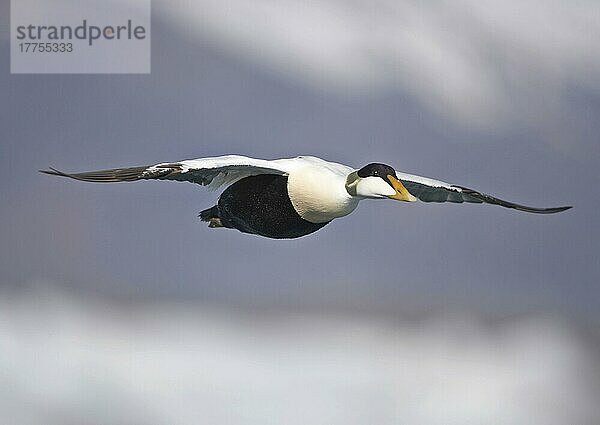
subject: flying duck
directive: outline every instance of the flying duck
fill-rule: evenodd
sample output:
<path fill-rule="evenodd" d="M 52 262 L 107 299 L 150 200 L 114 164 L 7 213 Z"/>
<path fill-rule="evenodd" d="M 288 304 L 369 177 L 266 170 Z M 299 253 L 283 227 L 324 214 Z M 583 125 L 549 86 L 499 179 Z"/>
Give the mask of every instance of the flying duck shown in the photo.
<path fill-rule="evenodd" d="M 371 163 L 357 170 L 348 166 L 311 156 L 299 156 L 295 158 L 265 160 L 233 155 L 171 162 L 159 163 L 154 165 L 112 169 L 79 173 L 65 173 L 52 168 L 40 171 L 47 174 L 66 177 L 87 182 L 128 182 L 142 180 L 171 180 L 192 182 L 214 189 L 227 185 L 216 205 L 200 212 L 198 217 L 212 228 L 229 228 L 274 239 L 296 238 L 313 233 L 337 218 L 343 217 L 353 212 L 362 199 L 390 199 L 409 202 L 419 200 L 425 202 L 484 203 L 497 205 L 531 213 L 550 214 L 568 210 L 571 206 L 548 208 L 534 208 L 513 203 L 464 187 L 424 177 L 402 173 L 385 164 Z"/>

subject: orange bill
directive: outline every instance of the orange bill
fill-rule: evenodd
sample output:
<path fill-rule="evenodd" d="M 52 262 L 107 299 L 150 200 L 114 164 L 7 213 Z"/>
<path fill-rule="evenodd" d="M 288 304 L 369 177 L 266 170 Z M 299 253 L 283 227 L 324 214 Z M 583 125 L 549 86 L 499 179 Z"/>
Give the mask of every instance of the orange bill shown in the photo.
<path fill-rule="evenodd" d="M 405 187 L 400 180 L 391 175 L 386 176 L 390 182 L 395 190 L 396 190 L 396 194 L 387 197 L 393 199 L 400 201 L 413 202 L 418 199 L 412 195 Z"/>

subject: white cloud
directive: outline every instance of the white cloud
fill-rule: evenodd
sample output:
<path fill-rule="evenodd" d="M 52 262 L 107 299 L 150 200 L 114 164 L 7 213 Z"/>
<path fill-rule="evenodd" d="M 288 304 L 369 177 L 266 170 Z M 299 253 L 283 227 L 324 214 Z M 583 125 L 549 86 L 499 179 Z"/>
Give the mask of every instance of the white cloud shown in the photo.
<path fill-rule="evenodd" d="M 277 314 L 251 315 L 225 309 L 213 309 L 191 304 L 146 303 L 129 305 L 70 297 L 66 292 L 39 288 L 18 294 L 4 292 L 0 300 L 0 408 L 6 423 L 51 425 L 69 423 L 102 424 L 258 424 L 275 423 L 298 424 L 461 424 L 546 425 L 599 423 L 597 358 L 582 339 L 560 320 L 547 318 L 513 320 L 491 328 L 476 317 L 440 315 L 427 321 L 387 323 L 360 317 L 323 317 Z"/>
<path fill-rule="evenodd" d="M 572 86 L 595 91 L 600 83 L 600 56 L 596 43 L 600 36 L 600 3 L 594 0 L 549 2 L 542 0 L 513 1 L 495 0 L 482 1 L 472 0 L 425 2 L 420 1 L 370 0 L 304 2 L 259 0 L 251 2 L 240 0 L 171 0 L 153 2 L 157 16 L 168 17 L 183 31 L 217 46 L 228 53 L 288 79 L 322 90 L 331 90 L 351 95 L 376 95 L 391 91 L 410 94 L 429 109 L 461 125 L 486 128 L 535 122 L 542 125 L 555 121 L 563 112 L 566 91 Z"/>

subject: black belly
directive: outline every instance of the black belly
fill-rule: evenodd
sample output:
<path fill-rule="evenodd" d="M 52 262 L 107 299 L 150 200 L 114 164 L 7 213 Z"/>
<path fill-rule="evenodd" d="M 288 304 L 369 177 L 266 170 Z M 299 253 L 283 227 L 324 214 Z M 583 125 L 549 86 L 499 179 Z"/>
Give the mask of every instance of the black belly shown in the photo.
<path fill-rule="evenodd" d="M 223 226 L 237 229 L 243 232 L 260 235 L 271 238 L 297 238 L 315 232 L 330 222 L 312 223 L 301 218 L 294 208 L 289 198 L 287 187 L 287 176 L 265 174 L 245 178 L 229 186 L 220 196 L 216 210 Z"/>

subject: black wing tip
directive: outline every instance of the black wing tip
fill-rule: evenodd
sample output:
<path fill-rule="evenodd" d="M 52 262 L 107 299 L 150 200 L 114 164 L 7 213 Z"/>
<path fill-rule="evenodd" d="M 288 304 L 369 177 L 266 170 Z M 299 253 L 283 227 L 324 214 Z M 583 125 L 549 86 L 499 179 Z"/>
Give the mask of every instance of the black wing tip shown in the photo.
<path fill-rule="evenodd" d="M 512 204 L 506 205 L 500 204 L 500 205 L 520 211 L 537 214 L 553 214 L 563 212 L 572 208 L 572 206 L 551 207 L 545 208 L 537 208 L 519 205 L 517 204 Z"/>
<path fill-rule="evenodd" d="M 52 167 L 48 167 L 48 169 L 47 170 L 39 169 L 38 172 L 49 175 L 60 176 L 66 177 L 70 177 L 69 175 Z"/>
<path fill-rule="evenodd" d="M 498 203 L 494 203 L 494 204 L 524 212 L 536 214 L 553 214 L 563 212 L 572 208 L 572 206 L 551 207 L 545 208 L 538 208 L 532 207 L 516 204 L 506 202 Z"/>
<path fill-rule="evenodd" d="M 41 173 L 56 176 L 65 177 L 80 181 L 101 183 L 116 182 L 129 182 L 147 178 L 160 178 L 172 172 L 172 169 L 167 169 L 150 177 L 145 176 L 145 173 L 150 166 L 140 166 L 136 167 L 120 168 L 104 170 L 93 171 L 78 173 L 67 173 L 51 167 L 47 170 L 37 170 Z"/>
<path fill-rule="evenodd" d="M 73 174 L 64 172 L 52 167 L 48 167 L 48 170 L 37 170 L 41 173 L 49 175 L 70 178 L 75 180 L 86 181 L 86 179 L 82 178 L 82 176 L 78 174 Z"/>
<path fill-rule="evenodd" d="M 573 208 L 573 206 L 564 206 L 560 207 L 548 208 L 548 213 L 557 213 L 565 211 Z"/>
<path fill-rule="evenodd" d="M 465 187 L 459 186 L 454 186 L 461 189 L 462 192 L 485 203 L 489 204 L 498 205 L 503 207 L 525 212 L 537 214 L 553 214 L 565 211 L 572 208 L 572 206 L 567 206 L 543 208 L 539 208 L 531 207 L 507 201 Z"/>

